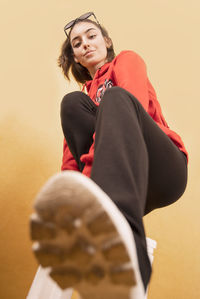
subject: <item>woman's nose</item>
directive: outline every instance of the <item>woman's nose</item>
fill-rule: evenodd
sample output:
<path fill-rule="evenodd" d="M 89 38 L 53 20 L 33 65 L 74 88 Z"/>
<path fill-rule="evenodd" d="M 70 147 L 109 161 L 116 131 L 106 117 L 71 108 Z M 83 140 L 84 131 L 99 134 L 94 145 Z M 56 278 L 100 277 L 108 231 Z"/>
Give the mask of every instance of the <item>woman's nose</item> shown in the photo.
<path fill-rule="evenodd" d="M 87 39 L 83 39 L 82 42 L 84 48 L 86 48 L 90 45 L 89 44 Z"/>

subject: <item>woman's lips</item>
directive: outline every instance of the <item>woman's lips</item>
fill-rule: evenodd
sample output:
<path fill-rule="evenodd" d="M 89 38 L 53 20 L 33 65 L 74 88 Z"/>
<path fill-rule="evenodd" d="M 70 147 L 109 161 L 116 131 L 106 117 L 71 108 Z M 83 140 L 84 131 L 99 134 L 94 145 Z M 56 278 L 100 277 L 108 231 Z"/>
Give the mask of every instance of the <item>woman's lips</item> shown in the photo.
<path fill-rule="evenodd" d="M 83 55 L 86 56 L 93 53 L 95 51 L 92 50 L 87 52 Z"/>

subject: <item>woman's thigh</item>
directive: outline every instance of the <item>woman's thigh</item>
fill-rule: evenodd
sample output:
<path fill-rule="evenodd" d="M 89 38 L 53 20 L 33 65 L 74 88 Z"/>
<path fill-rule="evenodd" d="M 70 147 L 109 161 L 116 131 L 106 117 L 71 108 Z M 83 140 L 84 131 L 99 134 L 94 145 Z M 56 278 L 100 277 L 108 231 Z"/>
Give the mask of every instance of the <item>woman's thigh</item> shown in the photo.
<path fill-rule="evenodd" d="M 143 134 L 147 148 L 148 156 L 149 160 L 148 183 L 148 187 L 146 203 L 145 214 L 146 214 L 155 209 L 163 207 L 171 204 L 178 200 L 184 192 L 186 187 L 187 181 L 187 162 L 185 154 L 179 150 L 179 149 L 165 133 L 158 126 L 147 113 L 144 113 L 143 118 Z"/>

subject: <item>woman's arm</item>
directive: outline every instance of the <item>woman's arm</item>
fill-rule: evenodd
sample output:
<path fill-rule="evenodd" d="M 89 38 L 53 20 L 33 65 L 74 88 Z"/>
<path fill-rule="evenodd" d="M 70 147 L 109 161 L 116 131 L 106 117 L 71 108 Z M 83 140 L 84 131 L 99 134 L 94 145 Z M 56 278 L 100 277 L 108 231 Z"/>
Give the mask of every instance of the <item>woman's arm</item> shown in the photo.
<path fill-rule="evenodd" d="M 64 170 L 71 170 L 80 171 L 77 163 L 70 151 L 66 141 L 64 138 L 63 149 L 63 154 L 61 170 L 63 171 Z"/>
<path fill-rule="evenodd" d="M 132 51 L 122 51 L 118 58 L 115 62 L 113 72 L 115 83 L 116 85 L 125 89 L 132 94 L 136 99 L 140 101 L 146 111 L 148 110 L 149 103 L 148 86 L 148 79 L 147 75 L 146 66 L 143 60 L 139 55 Z"/>

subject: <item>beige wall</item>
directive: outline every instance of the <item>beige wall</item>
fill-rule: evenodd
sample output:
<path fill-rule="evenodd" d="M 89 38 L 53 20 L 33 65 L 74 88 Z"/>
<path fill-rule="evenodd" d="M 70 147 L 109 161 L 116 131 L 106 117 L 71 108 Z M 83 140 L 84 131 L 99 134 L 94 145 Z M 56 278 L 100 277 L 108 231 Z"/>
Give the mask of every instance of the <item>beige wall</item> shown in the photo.
<path fill-rule="evenodd" d="M 200 128 L 199 121 L 200 98 L 199 91 L 200 46 L 199 39 L 200 17 L 199 19 L 200 4 L 199 0 L 140 0 L 125 0 L 120 3 L 113 0 L 89 1 L 54 0 L 14 1 L 0 0 L 0 39 L 1 43 L 0 72 L 1 83 L 0 134 L 0 169 L 1 192 L 0 197 L 0 284 L 0 299 L 20 299 L 25 298 L 34 276 L 37 266 L 31 252 L 31 243 L 29 239 L 28 220 L 32 207 L 33 198 L 47 178 L 59 170 L 62 154 L 62 135 L 59 117 L 59 105 L 63 95 L 76 87 L 73 83 L 70 87 L 55 64 L 61 44 L 64 39 L 63 27 L 68 20 L 93 9 L 99 19 L 108 29 L 113 39 L 117 53 L 124 49 L 133 49 L 143 57 L 147 64 L 149 76 L 156 90 L 166 118 L 170 126 L 181 135 L 190 154 L 188 188 L 182 199 L 172 206 L 157 211 L 145 217 L 146 234 L 159 242 L 155 255 L 154 271 L 150 287 L 149 299 L 193 299 L 200 298 L 199 279 L 200 275 L 199 198 L 199 174 L 200 158 L 198 154 L 200 145 L 199 132 Z"/>

